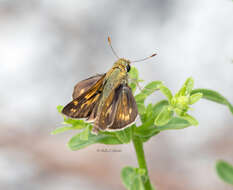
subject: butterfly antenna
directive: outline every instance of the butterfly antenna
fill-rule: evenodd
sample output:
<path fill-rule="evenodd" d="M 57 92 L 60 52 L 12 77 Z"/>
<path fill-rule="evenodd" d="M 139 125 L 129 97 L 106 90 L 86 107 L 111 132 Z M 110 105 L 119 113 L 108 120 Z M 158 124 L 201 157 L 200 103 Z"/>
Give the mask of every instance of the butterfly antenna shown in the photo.
<path fill-rule="evenodd" d="M 154 54 L 153 54 L 150 56 L 146 57 L 142 59 L 134 60 L 136 61 L 131 61 L 131 63 L 135 62 L 139 62 L 144 61 L 153 57 L 157 55 L 155 52 Z"/>
<path fill-rule="evenodd" d="M 111 43 L 111 39 L 108 35 L 108 42 L 111 49 L 114 55 L 119 59 L 119 57 L 116 52 L 113 48 Z"/>

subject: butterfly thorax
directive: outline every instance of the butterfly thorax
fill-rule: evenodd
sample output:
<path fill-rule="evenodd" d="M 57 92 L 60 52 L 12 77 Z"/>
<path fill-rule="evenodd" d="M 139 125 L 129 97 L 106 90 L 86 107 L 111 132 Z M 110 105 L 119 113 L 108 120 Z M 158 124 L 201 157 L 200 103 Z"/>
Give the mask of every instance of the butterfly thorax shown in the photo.
<path fill-rule="evenodd" d="M 104 88 L 102 94 L 101 100 L 100 102 L 99 111 L 101 110 L 102 106 L 101 106 L 110 96 L 114 89 L 116 89 L 119 85 L 123 83 L 127 83 L 127 66 L 129 63 L 130 62 L 124 59 L 119 59 L 119 60 L 115 62 L 112 68 L 107 72 L 106 77 L 104 83 Z"/>

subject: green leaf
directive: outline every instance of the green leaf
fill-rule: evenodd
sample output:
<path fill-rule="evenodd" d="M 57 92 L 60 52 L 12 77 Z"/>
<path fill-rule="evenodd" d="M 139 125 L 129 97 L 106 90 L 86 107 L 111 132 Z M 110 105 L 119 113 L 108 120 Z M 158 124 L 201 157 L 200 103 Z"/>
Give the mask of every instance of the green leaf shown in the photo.
<path fill-rule="evenodd" d="M 153 111 L 152 113 L 153 107 L 152 103 L 151 105 L 150 103 L 145 109 L 145 111 L 143 115 L 142 114 L 140 118 L 142 123 L 144 123 L 152 117 Z"/>
<path fill-rule="evenodd" d="M 154 117 L 157 117 L 161 111 L 164 107 L 169 105 L 168 101 L 166 100 L 162 100 L 158 102 L 153 106 L 152 112 Z"/>
<path fill-rule="evenodd" d="M 189 95 L 191 92 L 194 86 L 194 81 L 192 77 L 189 77 L 186 81 L 184 85 L 186 86 L 186 88 L 185 95 Z"/>
<path fill-rule="evenodd" d="M 219 93 L 215 91 L 207 89 L 196 89 L 191 92 L 191 94 L 199 93 L 198 92 L 203 94 L 202 98 L 212 101 L 213 101 L 220 104 L 227 105 L 233 115 L 233 107 L 231 103 L 223 96 Z"/>
<path fill-rule="evenodd" d="M 186 86 L 184 84 L 182 87 L 178 92 L 178 93 L 175 94 L 175 97 L 184 96 L 186 91 Z"/>
<path fill-rule="evenodd" d="M 89 136 L 89 129 L 90 129 L 88 125 L 83 131 L 79 133 L 80 135 L 80 140 L 85 141 L 87 141 Z"/>
<path fill-rule="evenodd" d="M 177 129 L 181 129 L 186 128 L 192 125 L 186 120 L 178 117 L 173 117 L 166 125 L 155 127 L 157 131 L 172 130 Z"/>
<path fill-rule="evenodd" d="M 89 124 L 85 122 L 82 120 L 78 120 L 67 118 L 64 119 L 64 124 L 69 124 L 73 126 L 74 128 L 78 129 L 82 129 L 89 125 Z"/>
<path fill-rule="evenodd" d="M 131 66 L 129 73 L 128 73 L 130 78 L 137 81 L 139 80 L 139 74 L 137 69 L 135 68 L 137 67 Z"/>
<path fill-rule="evenodd" d="M 62 133 L 69 130 L 76 130 L 76 128 L 72 126 L 65 126 L 57 128 L 55 130 L 50 133 L 53 135 L 57 134 Z"/>
<path fill-rule="evenodd" d="M 183 116 L 180 117 L 186 120 L 192 125 L 197 126 L 199 124 L 197 120 L 192 116 L 186 113 L 183 113 Z"/>
<path fill-rule="evenodd" d="M 189 104 L 193 104 L 200 100 L 202 98 L 203 94 L 201 93 L 196 93 L 192 95 L 191 95 L 189 99 Z"/>
<path fill-rule="evenodd" d="M 57 110 L 60 114 L 64 106 L 60 105 L 57 106 Z"/>
<path fill-rule="evenodd" d="M 84 122 L 83 120 L 77 120 L 64 118 L 64 120 L 63 124 L 68 124 L 68 126 L 63 126 L 58 128 L 51 132 L 52 136 L 53 135 L 57 134 L 62 133 L 69 130 L 77 130 L 82 129 L 88 126 L 89 124 Z M 72 126 L 69 126 L 70 125 Z"/>
<path fill-rule="evenodd" d="M 136 102 L 139 103 L 144 103 L 144 102 L 147 97 L 147 95 L 143 93 L 140 93 L 136 95 L 135 98 Z"/>
<path fill-rule="evenodd" d="M 144 104 L 145 103 L 137 103 L 137 106 L 138 112 L 140 116 L 144 114 L 145 114 L 146 108 Z"/>
<path fill-rule="evenodd" d="M 155 130 L 155 133 L 153 135 L 145 137 L 140 137 L 141 141 L 144 143 L 148 141 L 154 136 L 160 133 L 160 132 Z"/>
<path fill-rule="evenodd" d="M 196 89 L 192 91 L 191 94 L 202 93 L 203 97 L 202 95 L 202 98 L 213 101 L 217 103 L 223 104 L 227 105 L 228 101 L 219 93 L 215 91 L 207 89 Z"/>
<path fill-rule="evenodd" d="M 161 83 L 160 88 L 161 92 L 168 98 L 169 102 L 171 102 L 173 96 L 171 92 L 167 87 L 162 84 Z"/>
<path fill-rule="evenodd" d="M 139 76 L 138 71 L 135 67 L 131 67 L 129 74 L 129 78 L 133 80 L 129 83 L 129 87 L 130 86 L 133 93 L 134 94 L 136 90 L 137 86 L 137 85 L 140 81 L 139 80 Z"/>
<path fill-rule="evenodd" d="M 158 134 L 158 132 L 155 128 L 154 126 L 154 122 L 155 118 L 156 118 L 163 108 L 163 107 L 168 105 L 168 101 L 167 100 L 163 100 L 152 106 L 149 104 L 147 107 L 145 117 L 143 122 L 141 126 L 140 127 L 136 127 L 134 131 L 135 134 L 143 139 L 144 142 L 148 140 L 153 136 L 157 134 Z"/>
<path fill-rule="evenodd" d="M 130 84 L 129 82 L 129 85 L 131 89 L 133 94 L 135 93 L 137 86 L 135 83 L 131 82 Z"/>
<path fill-rule="evenodd" d="M 157 117 L 164 107 L 168 105 L 168 101 L 167 100 L 163 100 L 161 101 L 160 101 L 154 105 L 150 104 L 146 107 L 146 110 L 142 121 L 142 125 L 141 126 L 136 128 L 136 130 L 138 130 L 144 128 L 149 127 L 153 125 L 154 125 L 154 121 L 156 117 Z"/>
<path fill-rule="evenodd" d="M 141 91 L 140 93 L 135 96 L 135 99 L 137 103 L 144 103 L 145 99 L 155 91 L 158 90 L 162 83 L 161 81 L 155 81 L 151 82 L 144 87 Z"/>
<path fill-rule="evenodd" d="M 154 124 L 157 126 L 161 126 L 166 124 L 171 120 L 173 113 L 169 108 L 169 106 L 164 106 L 163 108 L 156 118 L 155 117 Z"/>
<path fill-rule="evenodd" d="M 81 134 L 79 133 L 71 138 L 69 142 L 68 143 L 69 148 L 72 150 L 78 150 L 84 148 L 88 146 L 96 143 L 105 144 L 112 144 L 110 145 L 118 144 L 122 144 L 122 143 L 118 138 L 113 136 L 114 135 L 107 135 L 99 133 L 98 135 L 94 135 L 90 133 L 90 129 L 89 131 L 88 140 L 82 140 L 81 138 Z"/>
<path fill-rule="evenodd" d="M 124 130 L 115 132 L 116 137 L 123 143 L 121 144 L 126 144 L 130 143 L 130 142 L 132 138 L 132 126 L 131 126 L 129 127 L 128 127 L 125 129 Z"/>
<path fill-rule="evenodd" d="M 147 96 L 151 95 L 154 91 L 158 90 L 160 86 L 162 83 L 161 81 L 153 81 L 151 82 L 144 87 L 141 92 L 143 94 L 147 95 Z"/>
<path fill-rule="evenodd" d="M 194 85 L 194 81 L 192 77 L 189 77 L 185 82 L 179 91 L 176 95 L 176 97 L 181 96 L 185 96 L 190 94 L 192 90 Z"/>
<path fill-rule="evenodd" d="M 138 126 L 134 132 L 134 134 L 142 138 L 147 138 L 145 139 L 150 138 L 153 136 L 157 135 L 159 132 L 154 125 L 150 125 L 152 126 L 145 128 L 139 127 Z"/>
<path fill-rule="evenodd" d="M 123 168 L 121 172 L 121 178 L 123 183 L 128 190 L 131 188 L 133 181 L 136 175 L 135 169 L 134 168 L 130 166 L 127 166 Z"/>
<path fill-rule="evenodd" d="M 145 190 L 143 184 L 142 180 L 140 176 L 136 176 L 133 181 L 133 183 L 130 188 L 130 190 Z"/>
<path fill-rule="evenodd" d="M 143 118 L 143 114 L 145 114 L 146 110 L 146 108 L 144 104 L 145 99 L 156 90 L 158 89 L 162 82 L 160 81 L 155 81 L 151 82 L 147 85 L 145 86 L 141 92 L 142 93 L 140 93 L 135 96 L 135 100 L 137 104 L 138 111 L 141 118 L 141 119 Z"/>
<path fill-rule="evenodd" d="M 134 168 L 130 166 L 127 166 L 123 168 L 121 172 L 121 178 L 125 187 L 128 189 L 126 190 L 144 190 L 142 178 L 142 176 L 144 176 L 142 171 L 141 170 L 143 169 Z"/>
<path fill-rule="evenodd" d="M 233 185 L 233 166 L 228 163 L 224 161 L 218 161 L 216 164 L 216 168 L 218 176 L 224 181 L 227 183 L 228 183 L 232 185 Z"/>
<path fill-rule="evenodd" d="M 233 107 L 231 103 L 229 101 L 227 105 L 232 114 L 233 114 Z"/>

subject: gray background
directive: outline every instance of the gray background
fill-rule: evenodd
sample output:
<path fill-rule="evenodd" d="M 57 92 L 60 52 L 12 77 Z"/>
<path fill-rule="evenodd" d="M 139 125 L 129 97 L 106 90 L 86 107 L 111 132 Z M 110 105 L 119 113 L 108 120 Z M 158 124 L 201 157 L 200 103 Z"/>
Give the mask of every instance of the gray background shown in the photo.
<path fill-rule="evenodd" d="M 130 59 L 142 58 L 155 52 L 159 54 L 154 58 L 134 65 L 139 69 L 141 78 L 148 82 L 154 80 L 162 80 L 175 94 L 187 77 L 192 76 L 195 80 L 195 88 L 210 88 L 220 92 L 233 103 L 233 63 L 233 2 L 229 0 L 202 0 L 192 1 L 188 0 L 122 1 L 96 1 L 28 0 L 0 0 L 0 8 L 0 118 L 0 189 L 12 190 L 41 189 L 71 190 L 76 189 L 111 189 L 115 190 L 124 189 L 120 180 L 120 169 L 126 165 L 137 165 L 132 145 L 124 145 L 110 148 L 120 149 L 120 153 L 109 153 L 97 152 L 97 148 L 109 148 L 104 145 L 94 145 L 80 151 L 72 152 L 66 147 L 66 143 L 74 132 L 53 136 L 49 135 L 51 131 L 60 125 L 62 118 L 56 111 L 56 106 L 70 101 L 73 88 L 75 83 L 94 74 L 106 72 L 116 59 L 112 53 L 107 43 L 107 35 L 111 36 L 113 45 L 120 56 Z M 226 107 L 201 99 L 190 113 L 199 120 L 200 126 L 177 131 L 166 131 L 151 139 L 145 146 L 151 180 L 158 190 L 181 190 L 232 189 L 217 178 L 214 167 L 217 159 L 225 159 L 233 164 L 233 119 L 232 115 Z M 147 100 L 155 102 L 163 98 L 162 93 L 155 93 Z"/>

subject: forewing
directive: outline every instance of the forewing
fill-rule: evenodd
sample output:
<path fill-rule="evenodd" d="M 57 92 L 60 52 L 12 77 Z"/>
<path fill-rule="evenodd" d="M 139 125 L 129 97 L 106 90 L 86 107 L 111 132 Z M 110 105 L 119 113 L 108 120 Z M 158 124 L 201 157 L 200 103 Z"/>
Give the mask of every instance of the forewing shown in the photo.
<path fill-rule="evenodd" d="M 98 110 L 99 101 L 98 100 L 93 108 L 93 110 L 92 110 L 90 115 L 88 116 L 87 121 L 88 122 L 94 122 L 96 118 Z"/>
<path fill-rule="evenodd" d="M 114 115 L 115 115 L 113 123 L 109 126 L 108 126 L 106 130 L 112 131 L 115 130 L 119 130 L 128 126 L 135 121 L 136 118 L 138 114 L 137 107 L 135 100 L 130 87 L 127 85 L 122 85 L 121 89 L 119 93 L 117 102 L 116 107 L 116 111 Z"/>
<path fill-rule="evenodd" d="M 104 74 L 98 74 L 98 75 L 91 77 L 87 79 L 81 81 L 75 85 L 74 90 L 72 95 L 73 99 L 76 99 L 77 98 L 88 90 L 99 80 L 104 76 L 106 75 Z"/>
<path fill-rule="evenodd" d="M 62 113 L 67 116 L 73 118 L 81 119 L 82 118 L 88 118 L 98 102 L 101 96 L 102 90 L 103 90 L 104 82 L 105 75 L 102 75 L 102 76 L 99 80 L 83 93 L 81 93 L 81 95 L 77 97 L 63 108 Z"/>

